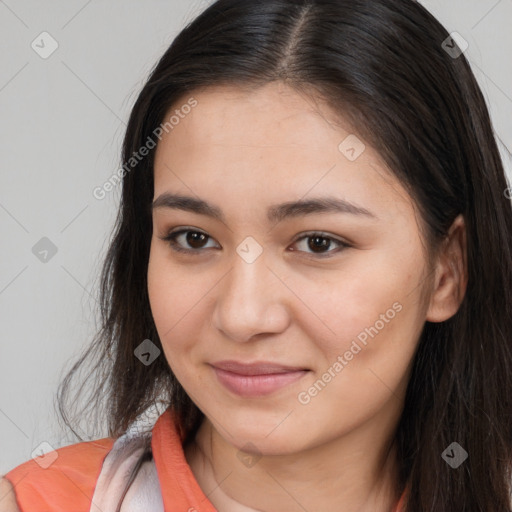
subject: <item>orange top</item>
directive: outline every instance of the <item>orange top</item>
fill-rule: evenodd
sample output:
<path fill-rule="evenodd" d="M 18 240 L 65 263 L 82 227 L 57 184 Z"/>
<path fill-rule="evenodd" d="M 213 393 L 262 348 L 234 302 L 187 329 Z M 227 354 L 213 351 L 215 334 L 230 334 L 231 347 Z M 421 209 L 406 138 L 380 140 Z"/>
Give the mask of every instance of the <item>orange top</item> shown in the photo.
<path fill-rule="evenodd" d="M 40 458 L 39 463 L 32 459 L 12 469 L 5 477 L 13 485 L 20 512 L 89 512 L 94 491 L 105 457 L 112 448 L 115 440 L 110 437 L 99 440 L 74 444 L 56 450 L 57 457 L 54 461 L 49 456 Z M 157 420 L 152 430 L 151 446 L 160 484 L 165 511 L 170 512 L 176 510 L 202 512 L 218 512 L 200 488 L 186 460 L 182 445 L 183 436 L 171 409 L 167 409 Z M 401 512 L 405 496 L 403 495 L 393 512 Z"/>

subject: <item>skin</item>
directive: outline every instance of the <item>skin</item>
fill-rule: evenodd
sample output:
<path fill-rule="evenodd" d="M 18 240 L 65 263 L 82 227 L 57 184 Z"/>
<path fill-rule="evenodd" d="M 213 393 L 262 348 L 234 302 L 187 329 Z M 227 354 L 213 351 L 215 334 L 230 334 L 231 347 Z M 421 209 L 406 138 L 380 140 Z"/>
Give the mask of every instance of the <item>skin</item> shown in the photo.
<path fill-rule="evenodd" d="M 153 316 L 170 368 L 205 416 L 194 441 L 185 447 L 186 458 L 197 481 L 215 507 L 224 512 L 285 510 L 291 512 L 313 511 L 388 512 L 398 500 L 395 432 L 402 409 L 413 358 L 425 320 L 438 323 L 455 315 L 467 287 L 464 219 L 458 216 L 432 268 L 428 267 L 414 202 L 369 144 L 360 156 L 351 162 L 337 147 L 354 130 L 321 101 L 298 93 L 278 81 L 250 92 L 227 86 L 204 89 L 191 94 L 199 104 L 157 144 L 154 169 L 154 200 L 166 191 L 199 197 L 221 208 L 227 221 L 223 222 L 194 212 L 165 208 L 153 209 L 153 232 L 148 270 L 148 288 Z M 310 369 L 303 378 L 267 396 L 246 399 L 229 392 L 218 380 L 209 363 L 229 359 L 248 362 L 265 360 Z M 271 223 L 265 218 L 268 205 L 331 194 L 373 211 L 376 218 L 340 213 L 318 213 Z M 324 388 L 305 405 L 298 401 L 298 394 L 310 388 L 348 349 L 359 334 L 377 322 L 397 302 L 402 309 L 372 338 Z M 175 242 L 197 254 L 176 253 L 162 237 L 180 226 L 206 233 L 208 238 L 194 242 L 182 235 Z M 254 262 L 248 264 L 235 250 L 250 235 L 264 250 Z M 320 230 L 332 243 L 317 253 L 301 234 Z M 351 247 L 338 250 L 337 240 L 347 241 Z M 248 465 L 239 455 L 257 456 Z"/>
<path fill-rule="evenodd" d="M 0 480 L 0 512 L 19 512 L 19 509 L 17 505 L 14 489 L 9 480 L 2 477 Z"/>

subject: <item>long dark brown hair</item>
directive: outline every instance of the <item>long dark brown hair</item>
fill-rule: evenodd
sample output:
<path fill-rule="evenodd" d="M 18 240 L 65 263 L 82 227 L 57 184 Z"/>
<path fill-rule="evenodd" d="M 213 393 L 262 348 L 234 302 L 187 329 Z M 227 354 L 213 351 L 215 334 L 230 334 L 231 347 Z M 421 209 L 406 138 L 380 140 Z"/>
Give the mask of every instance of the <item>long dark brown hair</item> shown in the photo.
<path fill-rule="evenodd" d="M 444 512 L 509 511 L 512 450 L 512 210 L 503 166 L 486 104 L 464 53 L 457 56 L 447 50 L 456 47 L 446 30 L 420 3 L 409 0 L 217 0 L 181 31 L 152 71 L 130 114 L 123 146 L 123 163 L 128 162 L 162 123 L 170 108 L 178 107 L 202 87 L 226 85 L 254 88 L 279 79 L 294 89 L 326 99 L 333 110 L 352 122 L 358 136 L 373 146 L 413 197 L 426 227 L 423 240 L 431 255 L 438 249 L 457 215 L 462 214 L 466 222 L 468 290 L 456 314 L 445 322 L 425 323 L 418 345 L 402 415 L 396 433 L 399 448 L 400 488 L 409 485 L 406 507 L 407 512 Z M 72 377 L 90 360 L 94 364 L 86 380 L 92 379 L 91 395 L 80 415 L 106 421 L 109 437 L 121 436 L 136 417 L 158 400 L 177 411 L 188 440 L 194 436 L 204 416 L 177 381 L 163 355 L 146 367 L 133 353 L 145 338 L 162 348 L 151 313 L 147 289 L 147 270 L 152 228 L 153 170 L 154 148 L 124 174 L 118 215 L 101 275 L 101 328 L 90 346 L 61 382 L 58 393 L 59 413 L 77 437 L 66 411 Z M 459 443 L 470 455 L 464 463 L 454 470 L 440 455 L 453 442 Z M 71 397 L 74 406 L 87 386 L 82 385 Z"/>

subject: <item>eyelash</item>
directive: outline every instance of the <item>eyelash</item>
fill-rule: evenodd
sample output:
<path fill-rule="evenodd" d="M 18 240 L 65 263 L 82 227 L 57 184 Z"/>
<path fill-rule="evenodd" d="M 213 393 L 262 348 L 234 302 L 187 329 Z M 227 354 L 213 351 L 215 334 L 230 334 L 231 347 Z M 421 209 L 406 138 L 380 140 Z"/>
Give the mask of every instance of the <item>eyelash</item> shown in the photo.
<path fill-rule="evenodd" d="M 170 248 L 177 252 L 190 254 L 198 257 L 203 251 L 203 249 L 184 249 L 177 244 L 176 239 L 179 235 L 186 233 L 198 233 L 206 236 L 208 240 L 212 238 L 204 232 L 194 229 L 185 229 L 183 228 L 178 230 L 169 232 L 166 236 L 158 238 L 169 243 Z M 333 253 L 337 253 L 353 246 L 336 238 L 329 236 L 322 232 L 309 232 L 304 234 L 293 242 L 294 244 L 304 239 L 318 237 L 335 242 L 341 246 L 336 250 L 329 251 L 326 253 L 310 253 L 306 252 L 310 257 L 317 258 L 327 258 L 331 257 Z M 298 251 L 302 253 L 306 251 Z"/>

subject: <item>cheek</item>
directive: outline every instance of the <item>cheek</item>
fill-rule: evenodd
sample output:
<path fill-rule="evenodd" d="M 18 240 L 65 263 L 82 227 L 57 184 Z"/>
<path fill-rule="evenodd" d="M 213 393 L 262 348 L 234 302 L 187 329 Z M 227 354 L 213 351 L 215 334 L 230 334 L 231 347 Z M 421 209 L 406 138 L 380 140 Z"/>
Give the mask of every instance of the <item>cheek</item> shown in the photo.
<path fill-rule="evenodd" d="M 151 309 L 159 334 L 169 333 L 191 307 L 196 296 L 201 293 L 201 285 L 200 280 L 191 280 L 190 276 L 182 271 L 174 264 L 169 256 L 169 250 L 161 247 L 156 241 L 151 247 L 148 265 L 148 292 Z"/>
<path fill-rule="evenodd" d="M 185 357 L 190 357 L 190 353 L 200 345 L 195 341 L 201 338 L 200 329 L 204 323 L 209 305 L 208 293 L 215 284 L 215 280 L 199 272 L 185 273 L 172 263 L 166 252 L 152 247 L 148 265 L 148 293 L 152 315 L 168 362 L 173 368 L 179 360 Z"/>
<path fill-rule="evenodd" d="M 314 341 L 322 353 L 323 364 L 332 365 L 339 355 L 346 354 L 351 366 L 360 368 L 379 364 L 391 357 L 398 358 L 405 366 L 412 354 L 424 321 L 419 299 L 421 266 L 414 262 L 421 261 L 413 258 L 407 264 L 394 258 L 392 254 L 378 254 L 374 251 L 369 251 L 367 260 L 358 256 L 359 260 L 350 266 L 350 270 L 338 272 L 334 279 L 331 272 L 323 279 L 298 281 L 293 285 L 293 290 L 300 290 L 300 300 L 308 307 L 295 319 L 301 319 L 302 327 L 310 340 Z"/>
<path fill-rule="evenodd" d="M 364 274 L 346 274 L 339 286 L 328 294 L 319 295 L 318 290 L 304 297 L 304 301 L 314 304 L 314 295 L 324 298 L 316 301 L 318 314 L 329 329 L 309 313 L 301 328 L 307 332 L 307 338 L 316 345 L 315 373 L 301 388 L 301 394 L 297 398 L 304 423 L 304 428 L 314 430 L 316 418 L 323 417 L 333 432 L 359 424 L 378 412 L 389 400 L 394 401 L 404 390 L 408 370 L 423 326 L 416 293 L 411 293 L 406 273 L 392 279 L 389 273 L 381 274 L 375 270 Z"/>

